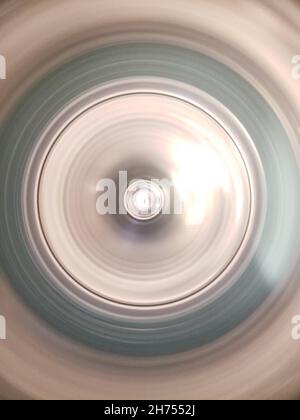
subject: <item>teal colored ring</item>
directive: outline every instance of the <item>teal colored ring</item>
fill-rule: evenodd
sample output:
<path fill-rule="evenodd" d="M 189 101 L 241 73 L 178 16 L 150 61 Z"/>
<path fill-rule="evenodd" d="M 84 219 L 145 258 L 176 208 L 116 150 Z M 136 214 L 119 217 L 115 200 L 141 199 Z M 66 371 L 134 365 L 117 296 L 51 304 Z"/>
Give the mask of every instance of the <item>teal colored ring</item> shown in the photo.
<path fill-rule="evenodd" d="M 297 217 L 300 213 L 300 177 L 296 159 L 287 134 L 279 119 L 263 97 L 244 79 L 228 67 L 209 57 L 194 51 L 166 45 L 142 44 L 102 48 L 85 54 L 55 70 L 36 85 L 21 101 L 15 110 L 0 128 L 0 191 L 2 204 L 0 208 L 0 256 L 1 266 L 12 284 L 30 306 L 53 326 L 68 336 L 104 351 L 126 355 L 151 356 L 178 353 L 208 344 L 230 332 L 257 310 L 271 293 L 283 284 L 295 260 L 300 237 Z M 252 138 L 264 167 L 268 196 L 267 217 L 260 243 L 253 259 L 239 279 L 229 290 L 210 304 L 187 315 L 181 315 L 174 319 L 155 321 L 145 324 L 102 316 L 78 306 L 71 296 L 62 294 L 34 261 L 27 238 L 21 209 L 22 181 L 26 164 L 32 150 L 44 129 L 57 113 L 78 96 L 110 80 L 139 76 L 154 76 L 174 79 L 195 86 L 212 96 L 227 107 L 236 116 Z"/>

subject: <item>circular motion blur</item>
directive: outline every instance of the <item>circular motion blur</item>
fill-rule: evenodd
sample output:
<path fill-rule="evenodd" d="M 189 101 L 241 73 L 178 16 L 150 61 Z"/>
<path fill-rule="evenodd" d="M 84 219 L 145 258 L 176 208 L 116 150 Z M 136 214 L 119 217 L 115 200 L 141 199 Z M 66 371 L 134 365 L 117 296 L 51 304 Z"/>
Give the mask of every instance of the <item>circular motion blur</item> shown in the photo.
<path fill-rule="evenodd" d="M 6 0 L 0 4 L 0 287 L 0 398 L 62 399 L 295 399 L 300 395 L 300 345 L 295 330 L 300 309 L 300 228 L 299 224 L 300 204 L 299 140 L 300 126 L 300 5 L 291 0 L 280 6 L 276 0 L 252 1 L 165 0 L 148 2 L 143 0 L 64 0 L 60 1 Z"/>

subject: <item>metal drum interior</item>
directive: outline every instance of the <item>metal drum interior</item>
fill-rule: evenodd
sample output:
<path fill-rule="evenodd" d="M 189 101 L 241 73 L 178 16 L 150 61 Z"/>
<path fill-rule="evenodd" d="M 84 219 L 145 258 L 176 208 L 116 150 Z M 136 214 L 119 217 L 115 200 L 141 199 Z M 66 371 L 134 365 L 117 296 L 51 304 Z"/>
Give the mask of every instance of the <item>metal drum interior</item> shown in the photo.
<path fill-rule="evenodd" d="M 300 174 L 299 169 L 300 81 L 294 79 L 291 64 L 300 47 L 299 4 L 288 0 L 283 7 L 275 1 L 238 1 L 229 5 L 227 1 L 172 0 L 147 2 L 139 0 L 110 1 L 102 0 L 43 2 L 7 0 L 0 5 L 0 52 L 7 61 L 7 77 L 0 81 L 0 196 L 0 313 L 7 322 L 7 339 L 0 342 L 0 394 L 1 398 L 66 399 L 211 399 L 298 398 L 300 386 L 299 343 L 291 337 L 292 319 L 300 312 L 299 255 Z M 103 180 L 118 187 L 106 199 L 116 207 L 108 214 L 103 213 Z M 172 193 L 158 182 L 162 179 L 172 182 Z M 183 206 L 177 213 L 170 203 L 177 198 Z M 128 183 L 121 186 L 124 173 Z"/>

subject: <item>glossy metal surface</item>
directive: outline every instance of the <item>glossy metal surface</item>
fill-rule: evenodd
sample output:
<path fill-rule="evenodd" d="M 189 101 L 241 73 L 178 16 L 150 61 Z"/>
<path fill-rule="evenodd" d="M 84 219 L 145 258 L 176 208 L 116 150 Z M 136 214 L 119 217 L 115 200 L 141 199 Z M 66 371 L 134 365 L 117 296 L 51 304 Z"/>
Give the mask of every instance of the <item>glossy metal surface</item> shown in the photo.
<path fill-rule="evenodd" d="M 300 311 L 299 268 L 299 229 L 300 194 L 299 155 L 299 84 L 292 78 L 291 60 L 300 44 L 299 26 L 300 10 L 295 2 L 287 1 L 284 8 L 274 1 L 237 1 L 233 6 L 224 1 L 157 1 L 125 0 L 122 9 L 117 1 L 85 1 L 37 2 L 6 1 L 0 7 L 0 51 L 9 62 L 7 80 L 1 81 L 0 116 L 0 192 L 0 250 L 1 274 L 0 314 L 7 318 L 8 341 L 0 341 L 0 394 L 8 399 L 16 395 L 33 398 L 297 398 L 300 384 L 299 344 L 291 339 L 291 318 Z M 137 202 L 131 190 L 125 189 L 119 198 L 130 214 L 98 214 L 99 181 L 106 179 L 117 181 L 120 173 L 126 171 L 130 180 L 171 180 L 175 195 L 183 205 L 183 212 L 163 212 L 168 196 L 165 189 L 153 190 L 158 203 L 148 212 L 148 196 Z"/>
<path fill-rule="evenodd" d="M 193 106 L 176 98 L 155 94 L 132 94 L 106 100 L 73 120 L 57 139 L 46 159 L 41 175 L 39 190 L 39 212 L 42 228 L 49 246 L 59 262 L 73 278 L 90 290 L 111 300 L 133 305 L 160 305 L 192 295 L 217 278 L 235 258 L 245 238 L 251 213 L 251 194 L 248 174 L 242 156 L 231 138 L 213 119 Z M 160 173 L 174 185 L 176 195 L 180 196 L 182 204 L 179 214 L 161 214 L 150 226 L 121 215 L 99 215 L 95 211 L 97 181 L 105 178 L 117 179 L 119 171 L 124 171 L 153 179 L 161 179 Z"/>

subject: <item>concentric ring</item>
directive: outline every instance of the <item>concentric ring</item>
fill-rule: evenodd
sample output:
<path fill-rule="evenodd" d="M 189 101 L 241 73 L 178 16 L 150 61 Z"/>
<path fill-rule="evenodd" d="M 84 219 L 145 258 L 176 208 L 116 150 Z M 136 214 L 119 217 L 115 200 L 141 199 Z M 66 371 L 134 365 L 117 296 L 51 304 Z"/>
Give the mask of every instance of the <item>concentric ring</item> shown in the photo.
<path fill-rule="evenodd" d="M 254 235 L 246 230 L 254 213 L 259 213 L 259 209 L 251 210 L 251 189 L 248 172 L 241 154 L 232 140 L 216 121 L 198 108 L 176 98 L 155 93 L 138 93 L 107 100 L 83 113 L 64 129 L 46 157 L 39 187 L 39 214 L 45 238 L 56 259 L 71 277 L 91 291 L 112 301 L 130 305 L 142 305 L 153 306 L 176 301 L 195 294 L 223 275 L 238 253 L 245 238 Z M 134 226 L 131 219 L 119 217 L 99 217 L 96 211 L 96 187 L 101 179 L 116 179 L 119 170 L 135 173 L 136 167 L 146 168 L 139 176 L 147 176 L 147 167 L 151 178 L 160 180 L 159 174 L 165 173 L 165 180 L 174 185 L 176 196 L 180 196 L 182 205 L 176 215 L 169 211 L 149 226 L 145 225 Z M 172 262 L 177 259 L 176 272 Z"/>
<path fill-rule="evenodd" d="M 160 186 L 160 185 L 153 180 L 141 179 L 130 182 L 123 195 L 123 204 L 127 214 L 131 216 L 134 220 L 143 221 L 151 220 L 155 218 L 160 214 L 161 214 L 164 208 L 164 204 L 166 199 L 164 191 Z"/>
<path fill-rule="evenodd" d="M 160 1 L 125 0 L 122 10 L 115 7 L 115 2 L 103 0 L 44 2 L 33 2 L 28 10 L 24 2 L 16 0 L 17 8 L 0 8 L 0 52 L 7 56 L 9 78 L 1 85 L 0 174 L 0 206 L 1 315 L 6 315 L 9 338 L 0 349 L 1 360 L 0 381 L 8 384 L 5 395 L 17 392 L 35 397 L 108 398 L 228 398 L 296 395 L 299 378 L 299 347 L 291 338 L 291 320 L 298 310 L 300 178 L 299 173 L 299 85 L 291 77 L 291 57 L 297 53 L 299 8 L 289 0 L 283 6 L 271 1 L 239 1 L 233 6 L 220 2 L 185 0 Z M 185 225 L 183 216 L 159 214 L 145 222 L 124 214 L 98 215 L 96 204 L 101 192 L 96 183 L 104 177 L 114 181 L 120 169 L 127 171 L 130 179 L 169 178 L 172 159 L 179 166 L 190 159 L 183 153 L 167 153 L 164 146 L 157 146 L 155 160 L 146 145 L 145 136 L 152 137 L 152 144 L 162 144 L 169 133 L 181 134 L 182 143 L 205 143 L 202 136 L 185 136 L 209 126 L 218 135 L 207 142 L 217 150 L 224 150 L 231 200 L 226 207 L 219 190 L 214 190 L 211 211 L 203 212 L 207 234 L 199 235 L 199 225 Z M 117 129 L 121 107 L 129 118 L 132 108 L 144 129 L 138 130 L 134 116 Z M 135 134 L 143 146 L 138 158 L 131 157 L 137 149 L 130 143 Z M 178 124 L 184 108 L 195 124 Z M 202 149 L 202 176 L 213 171 L 204 159 Z M 117 139 L 113 154 L 102 148 L 105 140 L 111 145 Z M 141 123 L 149 114 L 155 115 L 150 124 Z M 206 252 L 206 243 L 217 251 L 214 265 L 213 250 Z M 233 224 L 240 203 L 240 223 Z M 203 261 L 209 262 L 209 270 L 205 273 Z M 129 147 L 121 147 L 126 135 Z M 92 156 L 96 163 L 97 171 L 93 171 Z M 95 124 L 88 124 L 94 112 Z M 81 263 L 84 275 L 78 271 Z"/>
<path fill-rule="evenodd" d="M 259 94 L 244 80 L 228 68 L 204 55 L 170 46 L 154 45 L 130 45 L 97 50 L 79 59 L 81 66 L 76 60 L 47 80 L 46 85 L 42 83 L 34 95 L 40 105 L 43 90 L 48 97 L 49 79 L 56 85 L 56 76 L 60 79 L 65 74 L 73 74 L 76 99 L 63 108 L 61 115 L 54 110 L 55 118 L 36 134 L 29 131 L 37 125 L 23 123 L 24 129 L 18 151 L 23 162 L 27 155 L 21 151 L 28 141 L 39 139 L 30 153 L 30 161 L 26 165 L 26 172 L 16 186 L 22 186 L 22 206 L 26 219 L 25 237 L 30 239 L 30 252 L 26 258 L 31 270 L 38 270 L 37 277 L 31 275 L 24 292 L 31 295 L 31 305 L 35 302 L 46 317 L 62 329 L 61 316 L 56 317 L 51 308 L 55 301 L 55 312 L 61 306 L 57 300 L 64 299 L 64 307 L 69 299 L 76 299 L 78 307 L 85 308 L 84 313 L 78 312 L 72 304 L 72 310 L 64 313 L 64 326 L 69 318 L 70 323 L 64 331 L 100 348 L 121 352 L 139 354 L 156 354 L 174 352 L 207 343 L 223 335 L 248 316 L 268 295 L 276 281 L 269 282 L 270 268 L 262 274 L 253 274 L 260 265 L 256 260 L 262 253 L 268 252 L 274 270 L 274 256 L 269 245 L 279 233 L 275 219 L 283 216 L 283 203 L 291 201 L 279 197 L 290 192 L 295 200 L 292 186 L 295 182 L 293 156 L 289 151 L 285 132 L 279 120 Z M 207 91 L 202 96 L 202 107 L 206 109 L 205 101 L 209 102 L 209 114 L 216 115 L 222 110 L 222 123 L 234 132 L 233 138 L 248 138 L 244 145 L 240 144 L 242 155 L 249 157 L 250 173 L 255 177 L 252 186 L 254 200 L 252 209 L 258 209 L 258 220 L 252 220 L 255 226 L 249 230 L 254 236 L 240 251 L 240 265 L 234 265 L 219 282 L 206 289 L 200 298 L 183 300 L 181 304 L 170 305 L 158 309 L 146 307 L 137 311 L 129 306 L 123 307 L 108 301 L 100 301 L 90 294 L 71 285 L 43 244 L 43 237 L 36 225 L 36 213 L 32 211 L 32 204 L 35 200 L 37 189 L 36 181 L 49 148 L 49 139 L 53 139 L 60 130 L 60 119 L 65 123 L 72 120 L 76 107 L 80 110 L 88 98 L 89 103 L 97 103 L 99 91 L 109 89 L 101 97 L 110 97 L 114 89 L 120 91 L 121 70 L 128 77 L 145 77 L 151 73 L 151 77 L 176 80 L 176 85 L 194 86 L 185 90 L 192 104 L 195 92 Z M 36 300 L 36 292 L 41 289 L 40 278 L 41 274 L 40 263 L 43 267 L 43 287 L 50 287 L 51 300 L 47 299 L 49 307 Z M 290 162 L 285 171 L 287 184 L 283 187 L 281 174 L 276 163 L 279 157 Z M 91 79 L 82 97 L 78 98 L 78 79 L 80 75 L 85 79 L 87 73 Z M 259 126 L 262 110 L 272 129 L 267 133 Z M 285 257 L 284 251 L 280 258 L 276 258 L 277 271 L 279 277 Z M 289 248 L 293 244 L 291 230 L 287 229 L 279 234 L 288 238 Z M 119 68 L 115 80 L 107 85 L 107 80 L 111 80 L 112 69 L 115 64 Z M 270 162 L 270 155 L 276 146 L 281 148 L 281 153 Z M 46 114 L 40 106 L 36 104 L 34 109 L 39 109 L 40 115 L 34 116 L 41 122 Z M 218 317 L 206 317 L 211 304 Z M 224 314 L 224 301 L 228 295 L 231 303 Z M 249 289 L 248 304 L 239 299 Z M 184 63 L 189 63 L 184 72 L 176 70 Z M 292 222 L 294 216 L 285 214 L 284 219 Z M 241 91 L 247 96 L 247 107 L 242 99 Z M 282 244 L 287 250 L 283 236 L 277 244 Z M 197 321 L 200 329 L 190 328 Z M 47 101 L 42 104 L 51 110 L 51 106 Z M 20 118 L 26 118 L 26 113 L 21 110 Z M 9 218 L 15 214 L 10 211 L 5 216 Z M 275 132 L 277 139 L 276 145 L 272 141 Z M 236 89 L 242 101 L 237 102 Z M 215 86 L 219 78 L 219 87 L 216 93 Z M 124 56 L 124 68 L 119 66 Z M 214 83 L 209 83 L 212 71 Z M 252 99 L 253 104 L 249 113 L 249 104 Z M 200 72 L 201 77 L 195 77 L 195 72 Z M 87 68 L 83 75 L 83 62 Z M 252 284 L 256 291 L 251 295 Z M 91 84 L 99 88 L 91 90 Z M 263 282 L 261 275 L 268 276 Z M 104 71 L 98 72 L 100 64 Z M 295 211 L 289 207 L 284 211 Z M 224 86 L 226 96 L 220 87 Z M 36 256 L 32 260 L 31 251 Z M 29 102 L 34 103 L 32 95 Z M 11 197 L 21 196 L 14 193 Z M 239 122 L 233 115 L 238 115 Z M 275 192 L 273 185 L 278 185 Z M 226 110 L 222 104 L 225 100 Z M 15 128 L 14 121 L 10 127 Z M 38 289 L 33 285 L 39 283 Z M 134 63 L 131 67 L 131 56 Z M 124 343 L 119 346 L 120 339 Z"/>

